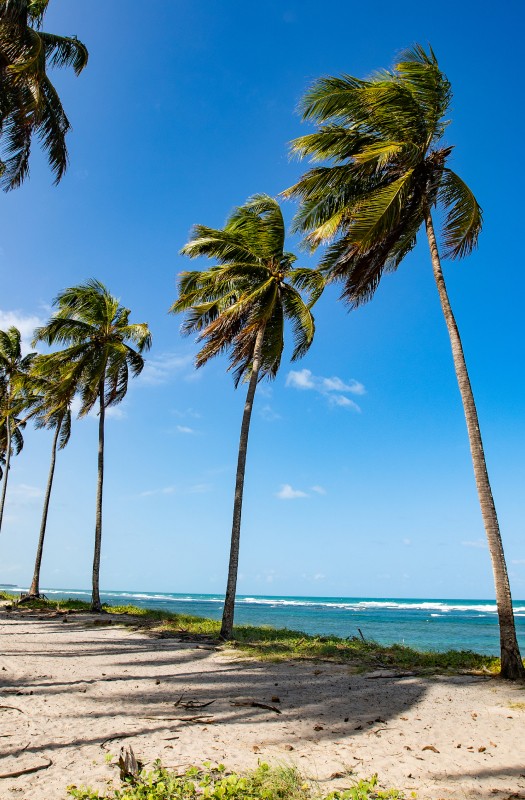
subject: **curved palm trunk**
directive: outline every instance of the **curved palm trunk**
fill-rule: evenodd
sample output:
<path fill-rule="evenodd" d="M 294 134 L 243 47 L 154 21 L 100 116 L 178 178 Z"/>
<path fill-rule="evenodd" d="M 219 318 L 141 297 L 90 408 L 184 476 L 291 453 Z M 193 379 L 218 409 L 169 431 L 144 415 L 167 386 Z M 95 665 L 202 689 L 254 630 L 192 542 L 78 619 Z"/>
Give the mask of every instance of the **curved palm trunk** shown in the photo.
<path fill-rule="evenodd" d="M 425 220 L 433 270 L 450 339 L 455 369 L 464 408 L 476 483 L 492 564 L 499 621 L 501 657 L 501 677 L 512 680 L 525 679 L 525 669 L 521 658 L 517 640 L 510 588 L 499 525 L 488 476 L 476 408 L 468 374 L 459 332 L 450 304 L 442 271 L 430 210 L 426 209 Z"/>
<path fill-rule="evenodd" d="M 4 471 L 4 476 L 2 488 L 2 493 L 0 501 L 0 531 L 2 526 L 5 502 L 7 485 L 10 467 L 11 451 L 11 428 L 10 417 L 7 415 L 6 422 L 6 459 Z"/>
<path fill-rule="evenodd" d="M 44 501 L 40 531 L 33 577 L 29 592 L 29 596 L 38 598 L 40 594 L 39 589 L 40 573 L 44 542 L 46 530 L 49 505 L 54 475 L 56 459 L 56 452 L 62 421 L 56 427 L 53 441 L 50 468 Z"/>
<path fill-rule="evenodd" d="M 101 550 L 102 520 L 103 473 L 104 471 L 104 428 L 105 416 L 104 393 L 104 382 L 102 381 L 99 387 L 99 401 L 100 405 L 99 420 L 98 459 L 98 477 L 97 488 L 96 511 L 95 545 L 92 578 L 92 600 L 91 607 L 92 611 L 98 612 L 102 611 L 102 605 L 100 600 L 99 585 L 100 562 Z"/>
<path fill-rule="evenodd" d="M 252 367 L 243 414 L 240 436 L 236 478 L 229 566 L 227 585 L 220 635 L 222 639 L 229 639 L 233 631 L 234 613 L 238 567 L 241 520 L 244 482 L 249 430 L 254 398 L 259 374 L 265 326 L 258 331 L 255 344 Z"/>

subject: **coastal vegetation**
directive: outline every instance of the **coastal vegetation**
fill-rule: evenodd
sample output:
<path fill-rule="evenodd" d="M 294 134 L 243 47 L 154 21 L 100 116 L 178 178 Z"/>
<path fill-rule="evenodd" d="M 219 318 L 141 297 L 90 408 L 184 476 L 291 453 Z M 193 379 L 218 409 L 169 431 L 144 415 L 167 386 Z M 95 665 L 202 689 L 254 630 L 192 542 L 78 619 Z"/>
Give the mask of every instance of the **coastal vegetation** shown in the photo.
<path fill-rule="evenodd" d="M 296 256 L 285 250 L 285 227 L 279 202 L 265 194 L 257 194 L 233 211 L 222 230 L 196 225 L 182 253 L 190 258 L 205 257 L 215 262 L 211 268 L 182 273 L 171 312 L 184 314 L 183 334 L 196 334 L 201 347 L 195 362 L 199 368 L 218 355 L 228 353 L 235 384 L 248 384 L 238 448 L 227 584 L 222 622 L 148 612 L 125 610 L 144 625 L 161 624 L 165 634 L 177 634 L 184 625 L 190 635 L 207 635 L 258 657 L 354 659 L 368 653 L 373 660 L 400 667 L 417 661 L 414 651 L 401 647 L 378 651 L 372 642 L 308 636 L 299 632 L 234 626 L 244 481 L 252 410 L 258 382 L 276 377 L 283 352 L 285 327 L 290 326 L 294 342 L 292 360 L 301 358 L 312 344 L 315 328 L 312 308 L 327 284 L 343 284 L 341 299 L 352 310 L 372 299 L 384 273 L 396 270 L 415 245 L 420 230 L 425 229 L 433 273 L 449 335 L 455 371 L 464 408 L 476 484 L 492 562 L 500 631 L 501 677 L 524 681 L 525 671 L 518 646 L 507 567 L 483 449 L 478 416 L 458 328 L 448 297 L 441 260 L 467 257 L 477 245 L 482 226 L 482 211 L 471 189 L 449 166 L 452 147 L 443 142 L 452 92 L 432 50 L 417 45 L 400 56 L 393 68 L 364 79 L 347 75 L 321 78 L 308 90 L 302 102 L 303 120 L 316 124 L 317 130 L 293 141 L 292 153 L 312 160 L 312 168 L 282 195 L 300 201 L 291 232 L 301 234 L 311 254 L 324 247 L 316 269 L 296 268 Z M 53 432 L 50 465 L 28 605 L 40 596 L 40 574 L 57 451 L 69 442 L 73 402 L 80 402 L 79 417 L 98 412 L 98 461 L 91 611 L 125 612 L 102 607 L 99 582 L 102 534 L 105 411 L 125 397 L 129 379 L 140 374 L 152 339 L 148 325 L 129 323 L 130 312 L 99 280 L 92 280 L 59 292 L 50 322 L 36 330 L 33 346 L 43 343 L 56 350 L 46 355 L 23 354 L 20 330 L 0 331 L 0 465 L 3 469 L 0 509 L 1 529 L 13 455 L 20 453 L 27 421 Z M 47 70 L 70 66 L 77 76 L 86 67 L 89 52 L 79 39 L 46 33 L 40 29 L 50 0 L 3 0 L 0 4 L 0 182 L 6 191 L 16 188 L 28 177 L 32 138 L 39 139 L 56 182 L 60 183 L 68 164 L 66 138 L 70 125 Z M 481 656 L 458 654 L 459 662 L 470 664 Z M 436 239 L 435 218 L 441 220 L 441 253 Z"/>
<path fill-rule="evenodd" d="M 187 312 L 182 330 L 184 334 L 198 333 L 197 341 L 205 343 L 196 357 L 196 368 L 200 367 L 213 357 L 227 350 L 236 388 L 244 380 L 248 385 L 241 427 L 236 475 L 228 575 L 221 630 L 221 637 L 228 640 L 232 636 L 237 579 L 244 480 L 250 423 L 257 383 L 264 378 L 273 379 L 277 375 L 284 346 L 285 322 L 291 325 L 294 341 L 292 361 L 304 356 L 313 341 L 315 327 L 310 308 L 322 289 L 322 275 L 311 269 L 293 267 L 297 256 L 285 251 L 285 225 L 280 207 L 273 198 L 263 194 L 255 196 L 231 213 L 223 230 L 216 230 L 200 225 L 195 226 L 190 240 L 181 252 L 191 257 L 205 256 L 219 262 L 208 270 L 181 273 L 179 280 L 179 296 L 171 308 L 172 313 Z M 301 296 L 300 289 L 308 289 L 311 295 L 307 305 Z"/>
<path fill-rule="evenodd" d="M 122 789 L 111 789 L 103 795 L 88 788 L 69 787 L 69 794 L 77 800 L 193 800 L 196 796 L 209 800 L 391 800 L 401 799 L 403 795 L 396 790 L 380 790 L 376 775 L 368 780 L 353 780 L 350 772 L 347 781 L 353 785 L 349 788 L 324 794 L 301 775 L 296 767 L 284 765 L 270 766 L 263 762 L 254 770 L 241 775 L 234 772 L 228 772 L 222 763 L 214 767 L 208 761 L 202 768 L 192 767 L 181 774 L 165 769 L 159 760 L 152 771 L 143 770 L 125 777 Z"/>
<path fill-rule="evenodd" d="M 0 185 L 7 191 L 17 188 L 28 177 L 32 138 L 37 137 L 45 153 L 56 184 L 62 179 L 68 164 L 66 138 L 70 125 L 57 92 L 47 73 L 49 67 L 71 67 L 78 76 L 88 62 L 88 52 L 84 44 L 74 36 L 61 36 L 40 30 L 49 0 L 3 0 L 0 4 Z"/>
<path fill-rule="evenodd" d="M 416 244 L 418 231 L 424 226 L 430 250 L 431 263 L 448 332 L 456 374 L 466 420 L 476 484 L 492 563 L 500 629 L 501 675 L 509 679 L 525 679 L 525 671 L 517 641 L 510 588 L 502 541 L 485 459 L 477 412 L 458 327 L 448 298 L 431 210 L 436 208 L 442 216 L 443 258 L 457 259 L 468 255 L 477 245 L 482 225 L 482 211 L 470 188 L 447 165 L 453 148 L 443 143 L 452 93 L 449 81 L 441 71 L 434 53 L 418 45 L 402 54 L 392 71 L 382 71 L 368 80 L 347 76 L 322 78 L 314 83 L 302 100 L 303 119 L 315 122 L 319 130 L 295 140 L 291 151 L 299 157 L 329 164 L 311 169 L 284 194 L 299 199 L 300 205 L 293 228 L 304 234 L 311 250 L 328 243 L 318 265 L 327 281 L 343 283 L 341 299 L 353 309 L 372 299 L 384 272 L 394 272 Z"/>
<path fill-rule="evenodd" d="M 421 651 L 401 644 L 383 645 L 362 636 L 343 638 L 331 635 L 311 635 L 295 630 L 242 624 L 234 626 L 229 639 L 225 641 L 221 633 L 222 621 L 197 616 L 128 605 L 114 605 L 104 604 L 103 609 L 109 615 L 104 624 L 114 619 L 116 623 L 135 628 L 163 638 L 174 638 L 216 645 L 262 661 L 305 660 L 324 662 L 344 663 L 357 672 L 382 669 L 391 670 L 406 670 L 422 673 L 473 671 L 496 675 L 501 667 L 497 657 L 479 654 L 469 650 Z M 89 613 L 91 609 L 90 604 L 76 599 L 54 600 L 28 598 L 23 605 L 38 612 L 63 615 Z M 19 601 L 14 594 L 0 591 L 0 598 L 11 602 L 12 611 L 16 613 Z"/>
<path fill-rule="evenodd" d="M 36 329 L 34 343 L 41 341 L 49 345 L 64 345 L 63 349 L 39 359 L 38 366 L 40 374 L 52 376 L 60 375 L 59 387 L 51 392 L 51 400 L 43 417 L 52 424 L 54 415 L 60 421 L 76 395 L 80 398 L 79 417 L 86 416 L 98 403 L 98 471 L 96 505 L 95 542 L 92 577 L 92 611 L 102 611 L 99 584 L 102 532 L 102 507 L 103 491 L 105 414 L 107 408 L 117 405 L 126 395 L 129 377 L 137 377 L 145 366 L 142 353 L 151 347 L 151 336 L 147 323 L 129 323 L 130 309 L 123 307 L 100 281 L 93 279 L 86 283 L 62 291 L 53 302 L 57 310 L 45 326 Z"/>

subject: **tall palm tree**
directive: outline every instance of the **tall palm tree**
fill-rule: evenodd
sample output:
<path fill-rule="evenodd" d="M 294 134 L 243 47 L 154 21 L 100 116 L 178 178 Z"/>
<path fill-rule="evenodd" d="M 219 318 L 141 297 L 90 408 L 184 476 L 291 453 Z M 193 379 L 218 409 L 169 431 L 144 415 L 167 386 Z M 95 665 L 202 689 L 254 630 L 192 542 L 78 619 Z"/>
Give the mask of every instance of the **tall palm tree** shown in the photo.
<path fill-rule="evenodd" d="M 232 212 L 223 229 L 214 229 L 199 225 L 194 227 L 190 240 L 181 251 L 190 257 L 207 256 L 218 263 L 206 271 L 182 272 L 179 281 L 179 295 L 170 312 L 188 312 L 182 330 L 187 334 L 198 332 L 198 342 L 204 343 L 196 358 L 196 367 L 203 365 L 211 358 L 228 350 L 236 387 L 242 379 L 248 382 L 248 386 L 241 427 L 236 476 L 228 577 L 220 637 L 227 639 L 232 636 L 238 567 L 242 506 L 246 459 L 251 415 L 257 383 L 263 378 L 274 378 L 279 368 L 284 344 L 284 320 L 291 322 L 295 348 L 291 359 L 300 358 L 309 348 L 314 336 L 314 321 L 309 307 L 303 300 L 297 288 L 306 288 L 314 293 L 319 285 L 319 277 L 313 270 L 293 268 L 296 256 L 284 251 L 285 229 L 281 210 L 277 202 L 267 195 L 258 194 Z"/>
<path fill-rule="evenodd" d="M 6 331 L 0 331 L 0 446 L 5 455 L 5 465 L 0 502 L 0 531 L 2 526 L 8 480 L 12 453 L 18 454 L 24 445 L 21 430 L 25 425 L 25 421 L 18 416 L 25 406 L 27 399 L 27 378 L 36 353 L 22 355 L 20 330 L 13 326 Z"/>
<path fill-rule="evenodd" d="M 88 62 L 87 48 L 75 37 L 66 37 L 44 32 L 40 28 L 49 0 L 3 0 L 0 4 L 0 183 L 6 191 L 18 187 L 28 175 L 32 136 L 37 136 L 45 152 L 57 184 L 67 168 L 68 158 L 65 138 L 70 126 L 59 97 L 47 74 L 47 68 L 70 66 L 78 76 Z"/>
<path fill-rule="evenodd" d="M 432 267 L 450 338 L 454 364 L 464 408 L 477 488 L 493 566 L 500 631 L 502 678 L 524 679 L 525 671 L 517 643 L 510 588 L 500 532 L 486 466 L 477 413 L 458 329 L 448 298 L 433 224 L 432 209 L 437 206 L 443 215 L 442 236 L 444 257 L 455 259 L 469 254 L 477 243 L 482 224 L 482 212 L 471 190 L 447 164 L 452 148 L 442 143 L 451 96 L 451 84 L 440 70 L 434 53 L 418 45 L 402 54 L 392 71 L 381 71 L 366 81 L 346 75 L 322 78 L 313 84 L 302 101 L 303 118 L 318 123 L 317 131 L 293 141 L 293 152 L 318 162 L 329 161 L 328 165 L 314 167 L 284 194 L 302 200 L 295 224 L 313 249 L 322 243 L 328 243 L 319 267 L 329 280 L 343 281 L 342 298 L 353 308 L 371 299 L 384 271 L 394 271 L 415 244 L 418 231 L 424 225 L 429 243 Z"/>
<path fill-rule="evenodd" d="M 102 611 L 99 584 L 102 526 L 102 503 L 103 491 L 105 412 L 107 408 L 120 402 L 127 392 L 129 375 L 136 376 L 143 370 L 144 362 L 141 354 L 151 347 L 151 336 L 147 323 L 133 324 L 129 322 L 130 310 L 122 306 L 100 281 L 92 279 L 86 283 L 63 290 L 54 301 L 57 311 L 47 324 L 35 330 L 35 342 L 43 341 L 49 345 L 63 345 L 64 349 L 50 355 L 42 366 L 44 373 L 52 374 L 55 370 L 62 373 L 62 396 L 79 391 L 81 402 L 79 417 L 85 416 L 98 402 L 99 412 L 98 447 L 98 472 L 94 555 L 92 577 L 92 611 Z"/>
<path fill-rule="evenodd" d="M 55 469 L 57 449 L 62 449 L 68 444 L 71 433 L 71 405 L 75 392 L 75 386 L 67 381 L 67 376 L 60 372 L 49 372 L 46 362 L 51 356 L 38 356 L 32 366 L 32 387 L 34 392 L 31 403 L 32 409 L 29 415 L 32 419 L 36 428 L 43 428 L 54 430 L 52 445 L 50 466 L 44 500 L 33 576 L 27 599 L 35 599 L 40 597 L 40 574 L 49 507 Z"/>

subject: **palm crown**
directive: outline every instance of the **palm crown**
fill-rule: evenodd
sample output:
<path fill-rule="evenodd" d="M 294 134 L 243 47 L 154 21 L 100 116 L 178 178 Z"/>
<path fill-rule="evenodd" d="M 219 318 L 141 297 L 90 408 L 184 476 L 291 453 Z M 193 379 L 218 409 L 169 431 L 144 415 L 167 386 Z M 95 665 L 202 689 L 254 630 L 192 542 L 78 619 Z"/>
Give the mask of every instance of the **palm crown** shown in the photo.
<path fill-rule="evenodd" d="M 330 243 L 320 262 L 320 268 L 332 279 L 344 279 L 343 297 L 353 306 L 369 300 L 377 287 L 383 272 L 396 269 L 404 257 L 415 246 L 417 233 L 425 219 L 426 210 L 439 203 L 444 208 L 443 235 L 444 255 L 455 258 L 468 254 L 476 244 L 482 223 L 481 210 L 471 190 L 446 164 L 452 148 L 444 145 L 442 141 L 447 122 L 444 118 L 451 100 L 451 85 L 439 69 L 435 54 L 416 46 L 403 53 L 392 71 L 380 71 L 365 81 L 347 75 L 320 79 L 308 91 L 302 102 L 303 118 L 318 123 L 318 131 L 294 140 L 291 150 L 300 157 L 311 157 L 312 161 L 330 160 L 332 165 L 313 168 L 284 194 L 300 198 L 301 206 L 294 223 L 295 229 L 307 234 L 307 242 L 313 250 L 321 243 Z"/>
<path fill-rule="evenodd" d="M 91 280 L 84 284 L 64 290 L 55 300 L 58 311 L 46 325 L 35 330 L 35 341 L 41 340 L 49 344 L 64 344 L 66 348 L 49 356 L 39 366 L 50 374 L 57 370 L 61 373 L 60 394 L 56 401 L 57 409 L 65 396 L 75 388 L 80 393 L 81 405 L 79 416 L 87 414 L 101 396 L 102 388 L 105 408 L 121 401 L 126 394 L 129 374 L 138 375 L 143 370 L 144 363 L 141 353 L 150 348 L 151 336 L 146 323 L 129 324 L 130 310 L 120 305 L 118 299 L 112 296 L 105 286 L 97 280 Z M 128 342 L 136 346 L 136 351 Z"/>
<path fill-rule="evenodd" d="M 172 312 L 187 311 L 182 329 L 184 333 L 199 332 L 198 341 L 205 343 L 197 356 L 196 365 L 201 366 L 214 356 L 228 350 L 236 384 L 250 373 L 258 331 L 264 330 L 259 377 L 274 378 L 279 368 L 284 345 L 284 320 L 291 320 L 294 339 L 293 359 L 301 357 L 310 346 L 314 333 L 314 322 L 308 305 L 304 302 L 298 289 L 305 288 L 314 292 L 319 280 L 311 270 L 292 267 L 297 257 L 284 251 L 285 229 L 281 210 L 277 202 L 267 195 L 258 194 L 234 210 L 223 229 L 218 230 L 199 225 L 194 227 L 191 238 L 181 252 L 191 257 L 207 256 L 216 260 L 219 264 L 207 270 L 181 273 L 179 284 L 179 298 L 171 307 Z"/>
<path fill-rule="evenodd" d="M 19 186 L 28 173 L 32 135 L 37 135 L 45 152 L 57 184 L 65 172 L 68 160 L 65 138 L 70 126 L 59 97 L 47 74 L 47 68 L 71 66 L 77 76 L 87 64 L 88 54 L 86 47 L 75 37 L 66 37 L 44 32 L 39 29 L 49 0 L 4 0 L 0 8 L 0 140 L 3 158 L 0 162 L 1 183 L 6 191 Z"/>

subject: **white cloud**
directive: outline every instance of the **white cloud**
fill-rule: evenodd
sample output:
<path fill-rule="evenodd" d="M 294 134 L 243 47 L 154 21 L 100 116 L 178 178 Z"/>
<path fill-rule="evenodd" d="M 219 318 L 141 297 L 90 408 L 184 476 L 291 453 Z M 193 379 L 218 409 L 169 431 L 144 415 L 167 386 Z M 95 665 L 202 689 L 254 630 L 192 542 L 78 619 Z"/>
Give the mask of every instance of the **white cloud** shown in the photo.
<path fill-rule="evenodd" d="M 343 395 L 328 395 L 328 401 L 330 405 L 351 408 L 357 412 L 361 412 L 359 405 L 352 400 Z"/>
<path fill-rule="evenodd" d="M 167 383 L 176 375 L 186 370 L 192 365 L 193 357 L 191 354 L 181 355 L 174 353 L 165 353 L 154 357 L 146 359 L 144 368 L 137 383 L 149 385 L 161 385 Z"/>
<path fill-rule="evenodd" d="M 320 495 L 326 495 L 326 490 L 324 487 L 317 485 L 313 485 L 315 486 L 310 487 L 311 491 L 312 491 Z"/>
<path fill-rule="evenodd" d="M 315 385 L 311 371 L 307 369 L 303 369 L 298 371 L 293 370 L 288 373 L 285 384 L 288 387 L 300 389 L 314 389 Z"/>
<path fill-rule="evenodd" d="M 301 490 L 293 489 L 291 485 L 287 484 L 283 484 L 280 490 L 275 494 L 279 499 L 288 500 L 306 497 L 309 495 Z"/>
<path fill-rule="evenodd" d="M 35 328 L 45 324 L 45 320 L 36 315 L 27 315 L 18 310 L 8 311 L 0 310 L 0 330 L 6 330 L 10 327 L 15 327 L 20 331 L 22 340 L 22 349 L 24 355 L 36 349 L 31 347 L 31 341 L 33 337 Z"/>
<path fill-rule="evenodd" d="M 176 428 L 179 433 L 186 434 L 194 434 L 195 430 L 192 428 L 187 426 L 181 425 L 177 425 Z"/>
<path fill-rule="evenodd" d="M 525 559 L 514 559 L 510 562 L 514 565 L 525 565 Z"/>
<path fill-rule="evenodd" d="M 116 419 L 118 420 L 126 418 L 126 411 L 117 405 L 115 406 L 111 406 L 105 409 L 105 416 L 111 419 Z"/>
<path fill-rule="evenodd" d="M 330 378 L 323 378 L 322 381 L 324 388 L 328 391 L 347 392 L 358 395 L 364 395 L 366 392 L 364 385 L 353 378 L 349 383 L 345 383 L 338 377 L 335 376 Z"/>
<path fill-rule="evenodd" d="M 24 505 L 38 501 L 43 497 L 43 492 L 41 488 L 25 484 L 20 484 L 9 486 L 7 496 L 9 502 L 15 505 Z"/>
<path fill-rule="evenodd" d="M 267 404 L 261 408 L 259 412 L 260 416 L 267 421 L 271 422 L 282 418 L 277 412 L 276 413 L 273 409 L 269 404 Z"/>
<path fill-rule="evenodd" d="M 357 403 L 346 396 L 347 394 L 364 395 L 366 392 L 364 385 L 355 379 L 346 382 L 336 376 L 329 377 L 315 376 L 308 368 L 296 371 L 293 370 L 288 373 L 285 384 L 287 387 L 302 390 L 312 390 L 327 398 L 329 405 L 349 408 L 358 412 L 361 410 Z"/>
<path fill-rule="evenodd" d="M 466 547 L 483 549 L 487 549 L 487 544 L 486 540 L 482 539 L 471 541 L 461 541 L 462 546 Z"/>

